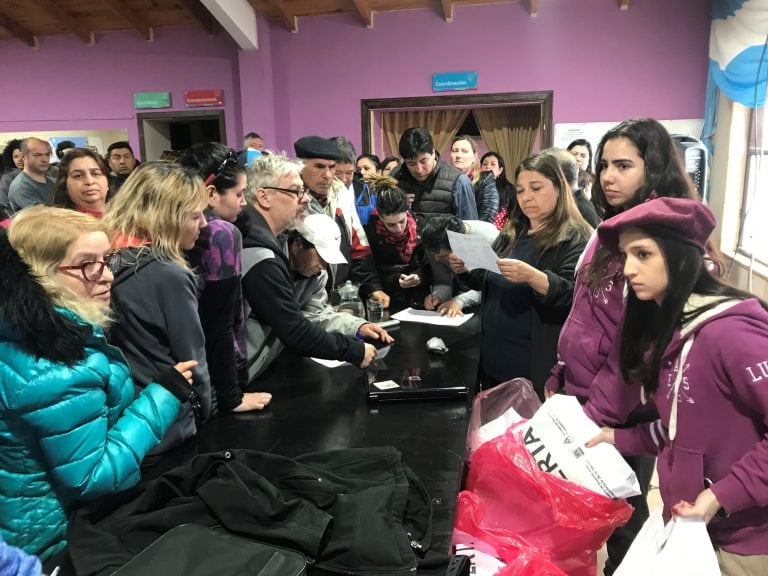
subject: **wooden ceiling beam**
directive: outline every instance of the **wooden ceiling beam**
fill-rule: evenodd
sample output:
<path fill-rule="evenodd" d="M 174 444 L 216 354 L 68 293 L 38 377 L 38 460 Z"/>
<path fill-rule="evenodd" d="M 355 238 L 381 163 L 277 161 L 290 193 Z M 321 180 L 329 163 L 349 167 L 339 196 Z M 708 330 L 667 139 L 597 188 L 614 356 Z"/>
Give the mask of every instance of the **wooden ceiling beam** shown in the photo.
<path fill-rule="evenodd" d="M 442 0 L 441 5 L 442 3 L 442 9 L 443 17 L 446 22 L 452 22 L 453 16 L 453 11 L 454 5 L 453 0 Z"/>
<path fill-rule="evenodd" d="M 153 30 L 140 14 L 139 12 L 131 8 L 122 0 L 102 0 L 110 9 L 129 25 L 134 28 L 139 35 L 146 40 L 152 42 L 153 40 Z"/>
<path fill-rule="evenodd" d="M 298 32 L 297 18 L 288 7 L 284 0 L 269 0 L 270 4 L 277 9 L 283 22 L 288 30 L 292 32 Z"/>
<path fill-rule="evenodd" d="M 628 10 L 629 6 L 629 0 L 619 0 L 619 4 L 620 10 Z"/>
<path fill-rule="evenodd" d="M 80 21 L 63 9 L 58 6 L 53 0 L 33 0 L 33 2 L 48 12 L 51 16 L 55 18 L 67 29 L 87 44 L 94 45 L 95 41 L 94 33 L 86 27 L 82 25 Z"/>
<path fill-rule="evenodd" d="M 183 6 L 190 14 L 203 28 L 207 33 L 213 36 L 216 32 L 216 21 L 204 6 L 197 0 L 180 0 L 180 2 Z"/>
<path fill-rule="evenodd" d="M 5 16 L 0 13 L 0 27 L 19 40 L 31 48 L 39 48 L 37 38 L 36 36 L 16 22 Z"/>
<path fill-rule="evenodd" d="M 364 24 L 368 28 L 373 28 L 373 17 L 371 8 L 368 0 L 353 0 L 356 8 Z"/>

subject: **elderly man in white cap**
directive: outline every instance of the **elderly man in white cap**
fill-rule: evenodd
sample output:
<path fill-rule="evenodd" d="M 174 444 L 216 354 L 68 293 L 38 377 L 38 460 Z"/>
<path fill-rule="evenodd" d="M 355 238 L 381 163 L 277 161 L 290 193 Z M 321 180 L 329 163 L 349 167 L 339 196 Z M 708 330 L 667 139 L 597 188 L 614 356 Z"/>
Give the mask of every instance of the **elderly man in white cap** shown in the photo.
<path fill-rule="evenodd" d="M 302 164 L 279 156 L 264 156 L 256 160 L 249 169 L 246 212 L 248 225 L 244 237 L 242 285 L 246 311 L 247 361 L 249 380 L 253 380 L 267 368 L 285 346 L 304 356 L 346 361 L 364 368 L 375 359 L 376 348 L 362 339 L 367 338 L 389 343 L 392 338 L 377 325 L 365 323 L 365 319 L 355 319 L 356 324 L 339 322 L 339 326 L 329 328 L 319 319 L 310 321 L 302 308 L 311 301 L 316 302 L 310 316 L 318 316 L 318 301 L 324 294 L 315 296 L 315 276 L 322 277 L 327 262 L 345 262 L 339 248 L 340 230 L 333 220 L 323 215 L 324 220 L 302 216 L 308 199 L 299 173 Z M 300 248 L 294 240 L 287 247 L 282 233 L 293 226 L 300 230 Z M 311 249 L 303 247 L 302 241 L 312 245 Z M 328 331 L 337 328 L 345 333 Z M 324 277 L 319 285 L 323 287 Z"/>
<path fill-rule="evenodd" d="M 340 249 L 340 232 L 335 221 L 324 214 L 311 214 L 305 218 L 302 224 L 295 230 L 291 231 L 288 242 L 288 253 L 294 280 L 294 293 L 304 315 L 312 322 L 323 327 L 326 331 L 377 340 L 387 344 L 392 342 L 391 336 L 377 324 L 369 323 L 364 319 L 344 312 L 337 312 L 330 306 L 325 288 L 327 281 L 327 264 L 343 264 L 346 260 Z"/>

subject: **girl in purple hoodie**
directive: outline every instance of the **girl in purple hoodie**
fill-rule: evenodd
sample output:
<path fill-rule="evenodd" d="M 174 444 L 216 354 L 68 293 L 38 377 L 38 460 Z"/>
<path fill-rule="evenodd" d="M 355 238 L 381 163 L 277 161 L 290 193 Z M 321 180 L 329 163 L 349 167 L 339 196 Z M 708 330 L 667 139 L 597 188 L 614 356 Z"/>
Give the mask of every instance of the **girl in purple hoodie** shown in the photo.
<path fill-rule="evenodd" d="M 623 272 L 630 285 L 619 345 L 619 368 L 629 394 L 638 399 L 653 398 L 661 418 L 623 430 L 607 428 L 587 445 L 605 441 L 613 443 L 624 454 L 657 454 L 660 489 L 667 518 L 671 514 L 705 519 L 718 555 L 723 575 L 768 575 L 768 305 L 748 293 L 727 286 L 711 275 L 704 258 L 706 241 L 716 224 L 709 208 L 694 200 L 660 198 L 636 207 L 609 220 L 597 230 L 603 247 L 623 257 Z"/>
<path fill-rule="evenodd" d="M 582 256 L 577 269 L 572 308 L 559 337 L 557 356 L 558 362 L 546 384 L 548 395 L 561 390 L 580 399 L 587 415 L 599 425 L 618 426 L 655 418 L 655 413 L 636 409 L 639 404 L 637 396 L 625 394 L 625 387 L 619 373 L 617 335 L 625 304 L 626 284 L 621 272 L 621 259 L 603 247 L 594 236 Z M 685 172 L 680 157 L 668 132 L 659 122 L 648 117 L 624 121 L 606 133 L 597 147 L 595 157 L 595 181 L 592 188 L 592 200 L 600 217 L 607 221 L 626 210 L 653 197 L 697 197 L 695 188 Z M 654 461 L 649 456 L 626 459 L 637 474 L 644 495 L 629 499 L 635 510 L 628 524 L 616 530 L 607 543 L 608 557 L 604 571 L 605 576 L 611 575 L 622 559 L 637 532 L 648 517 L 648 508 L 645 498 L 653 471 Z"/>

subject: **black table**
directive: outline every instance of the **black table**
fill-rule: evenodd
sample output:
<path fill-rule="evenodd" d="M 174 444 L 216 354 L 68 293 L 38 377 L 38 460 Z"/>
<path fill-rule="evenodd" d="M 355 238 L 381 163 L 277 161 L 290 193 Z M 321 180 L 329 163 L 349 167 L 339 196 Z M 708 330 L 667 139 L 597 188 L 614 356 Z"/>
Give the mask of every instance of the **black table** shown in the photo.
<path fill-rule="evenodd" d="M 432 550 L 440 554 L 449 553 L 456 497 L 461 484 L 465 445 L 470 412 L 469 400 L 433 400 L 369 404 L 366 399 L 363 371 L 348 364 L 331 370 L 308 359 L 283 353 L 256 383 L 253 389 L 273 393 L 272 403 L 263 411 L 220 415 L 204 426 L 194 441 L 164 457 L 161 463 L 147 470 L 142 479 L 154 477 L 198 454 L 233 448 L 250 449 L 293 457 L 304 453 L 344 448 L 392 445 L 402 453 L 404 460 L 421 479 L 429 492 L 434 505 Z M 391 334 L 397 340 L 384 360 L 388 368 L 424 368 L 442 364 L 456 369 L 472 391 L 475 385 L 480 345 L 479 319 L 477 315 L 460 327 L 449 328 L 402 322 Z M 445 356 L 426 351 L 426 340 L 433 335 L 442 338 L 450 350 Z M 445 574 L 445 568 L 419 572 L 425 574 Z"/>

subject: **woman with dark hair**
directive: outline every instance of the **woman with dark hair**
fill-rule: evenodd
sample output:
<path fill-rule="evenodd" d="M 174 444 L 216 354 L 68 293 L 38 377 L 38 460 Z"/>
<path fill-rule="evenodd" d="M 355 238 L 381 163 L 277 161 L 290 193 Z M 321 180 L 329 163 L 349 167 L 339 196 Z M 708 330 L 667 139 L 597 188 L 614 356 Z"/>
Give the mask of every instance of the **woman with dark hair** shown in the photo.
<path fill-rule="evenodd" d="M 70 148 L 59 163 L 54 195 L 51 202 L 53 206 L 72 209 L 89 214 L 99 219 L 103 216 L 109 195 L 108 172 L 103 160 L 99 154 L 87 148 Z"/>
<path fill-rule="evenodd" d="M 370 154 L 362 154 L 356 160 L 356 168 L 363 179 L 372 174 L 380 174 L 380 161 L 377 155 Z"/>
<path fill-rule="evenodd" d="M 506 225 L 516 205 L 516 194 L 514 185 L 509 182 L 506 177 L 504 160 L 500 154 L 493 151 L 489 151 L 481 157 L 481 170 L 492 172 L 494 176 L 499 199 L 498 210 L 493 222 L 498 230 L 502 230 Z"/>
<path fill-rule="evenodd" d="M 187 251 L 188 260 L 197 274 L 200 321 L 205 335 L 206 355 L 212 388 L 216 391 L 218 409 L 239 412 L 264 408 L 271 401 L 271 394 L 258 392 L 244 393 L 243 389 L 247 386 L 247 356 L 245 338 L 245 323 L 241 285 L 242 234 L 233 224 L 245 204 L 246 170 L 239 162 L 236 152 L 219 143 L 210 142 L 196 144 L 184 152 L 177 163 L 194 171 L 204 180 L 208 197 L 208 207 L 203 211 L 208 225 L 201 230 L 193 248 Z"/>
<path fill-rule="evenodd" d="M 579 167 L 579 173 L 578 182 L 579 190 L 583 191 L 588 198 L 590 196 L 591 188 L 595 178 L 592 168 L 593 153 L 591 143 L 585 139 L 576 139 L 567 146 L 566 150 L 572 154 L 576 160 Z"/>
<path fill-rule="evenodd" d="M 3 165 L 6 172 L 0 179 L 0 209 L 4 209 L 10 212 L 10 206 L 8 196 L 9 188 L 11 183 L 23 168 L 23 156 L 21 150 L 21 139 L 12 139 L 6 145 L 2 154 Z"/>
<path fill-rule="evenodd" d="M 620 338 L 619 372 L 628 384 L 625 391 L 637 399 L 652 398 L 661 417 L 655 421 L 621 429 L 606 428 L 589 445 L 604 441 L 613 442 L 622 453 L 658 455 L 659 483 L 665 514 L 704 519 L 716 549 L 723 575 L 763 575 L 768 573 L 768 391 L 762 383 L 768 376 L 766 361 L 768 346 L 768 304 L 745 292 L 729 287 L 711 275 L 705 258 L 707 239 L 715 227 L 715 218 L 708 208 L 696 200 L 659 197 L 613 217 L 597 229 L 602 246 L 623 258 L 623 273 L 630 286 Z"/>
<path fill-rule="evenodd" d="M 380 171 L 381 175 L 385 176 L 390 174 L 394 169 L 401 165 L 401 162 L 399 158 L 392 156 L 383 159 L 380 163 Z"/>
<path fill-rule="evenodd" d="M 370 175 L 379 175 L 380 163 L 378 157 L 374 155 L 360 155 L 356 161 L 356 169 L 362 177 L 362 179 L 356 175 L 353 181 L 354 185 L 355 203 L 356 210 L 361 223 L 364 227 L 368 222 L 370 217 L 377 205 L 377 198 L 375 192 L 372 191 L 365 179 Z"/>
<path fill-rule="evenodd" d="M 496 188 L 495 175 L 490 171 L 481 171 L 477 153 L 477 145 L 471 137 L 464 135 L 459 135 L 454 138 L 451 143 L 450 161 L 452 166 L 460 170 L 469 177 L 473 184 L 475 200 L 479 220 L 493 223 L 499 208 L 499 196 Z"/>
<path fill-rule="evenodd" d="M 598 239 L 593 239 L 582 257 L 576 277 L 572 310 L 563 328 L 558 345 L 558 360 L 547 383 L 548 394 L 561 390 L 575 396 L 583 403 L 586 414 L 599 425 L 625 425 L 656 418 L 654 411 L 640 406 L 636 397 L 624 393 L 625 388 L 618 374 L 618 329 L 624 312 L 626 283 L 621 273 L 622 262 L 620 257 L 604 248 Z M 596 178 L 592 191 L 592 200 L 600 217 L 606 221 L 626 210 L 656 197 L 697 198 L 695 188 L 686 173 L 669 133 L 658 121 L 648 118 L 638 118 L 622 122 L 604 135 L 596 150 Z M 636 509 L 628 524 L 616 530 L 607 543 L 608 558 L 604 572 L 606 576 L 613 574 L 633 539 L 649 515 L 645 496 L 653 471 L 653 459 L 647 457 L 627 458 L 635 471 L 644 494 L 628 500 Z"/>
<path fill-rule="evenodd" d="M 365 179 L 378 200 L 376 209 L 372 214 L 365 228 L 383 290 L 390 295 L 390 311 L 396 311 L 422 302 L 429 291 L 429 281 L 425 276 L 424 253 L 419 241 L 416 219 L 409 209 L 409 204 L 404 192 L 397 187 L 397 182 L 393 177 L 372 175 Z"/>
<path fill-rule="evenodd" d="M 510 221 L 492 246 L 498 255 L 499 273 L 480 270 L 468 274 L 463 262 L 453 253 L 449 258 L 452 270 L 458 274 L 467 274 L 467 283 L 471 288 L 482 289 L 481 385 L 489 387 L 516 377 L 530 378 L 539 396 L 543 396 L 544 381 L 555 356 L 559 333 L 571 307 L 576 263 L 592 231 L 578 211 L 574 199 L 556 159 L 548 154 L 537 154 L 524 160 L 516 170 L 517 205 Z"/>

